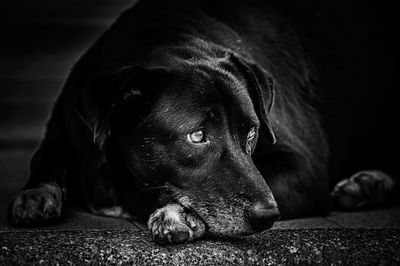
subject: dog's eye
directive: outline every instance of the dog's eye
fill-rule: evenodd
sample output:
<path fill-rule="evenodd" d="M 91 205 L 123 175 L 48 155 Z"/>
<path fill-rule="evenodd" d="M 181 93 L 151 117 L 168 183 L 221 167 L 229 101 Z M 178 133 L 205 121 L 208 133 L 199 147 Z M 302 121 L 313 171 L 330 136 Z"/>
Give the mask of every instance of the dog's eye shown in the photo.
<path fill-rule="evenodd" d="M 204 131 L 200 130 L 193 132 L 189 134 L 187 134 L 187 140 L 188 142 L 196 144 L 205 143 L 207 142 L 206 139 Z"/>
<path fill-rule="evenodd" d="M 249 132 L 247 136 L 248 141 L 249 140 L 251 140 L 255 137 L 256 131 L 255 133 L 255 129 L 256 128 L 252 127 Z"/>

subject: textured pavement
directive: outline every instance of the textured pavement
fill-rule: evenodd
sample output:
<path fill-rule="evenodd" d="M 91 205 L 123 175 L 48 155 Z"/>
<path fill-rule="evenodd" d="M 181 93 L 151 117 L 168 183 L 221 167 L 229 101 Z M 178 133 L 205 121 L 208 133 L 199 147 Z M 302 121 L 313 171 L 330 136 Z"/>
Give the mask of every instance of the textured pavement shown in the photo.
<path fill-rule="evenodd" d="M 17 264 L 114 264 L 127 263 L 137 265 L 234 265 L 319 264 L 350 265 L 359 264 L 382 265 L 400 265 L 400 229 L 337 229 L 303 229 L 271 230 L 254 237 L 249 237 L 238 240 L 230 241 L 201 240 L 191 244 L 175 246 L 157 246 L 152 243 L 147 233 L 139 230 L 118 230 L 32 231 L 0 233 L 0 265 Z"/>

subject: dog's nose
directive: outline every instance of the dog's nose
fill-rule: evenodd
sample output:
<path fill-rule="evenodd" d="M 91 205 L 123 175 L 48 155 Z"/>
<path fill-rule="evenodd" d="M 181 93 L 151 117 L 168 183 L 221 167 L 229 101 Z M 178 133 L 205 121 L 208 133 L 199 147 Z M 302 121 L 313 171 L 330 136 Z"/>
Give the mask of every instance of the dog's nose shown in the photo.
<path fill-rule="evenodd" d="M 252 230 L 256 232 L 260 232 L 269 228 L 271 228 L 275 221 L 276 221 L 280 218 L 280 214 L 278 208 L 274 206 L 275 207 L 268 207 L 261 203 L 256 203 L 251 206 L 249 211 L 248 214 L 250 225 Z"/>

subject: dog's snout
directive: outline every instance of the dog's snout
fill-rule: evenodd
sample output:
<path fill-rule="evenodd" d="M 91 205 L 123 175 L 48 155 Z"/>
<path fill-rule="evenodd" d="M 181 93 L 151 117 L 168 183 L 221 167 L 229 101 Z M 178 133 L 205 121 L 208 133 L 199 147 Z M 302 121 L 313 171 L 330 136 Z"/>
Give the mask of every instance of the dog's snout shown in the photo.
<path fill-rule="evenodd" d="M 275 221 L 276 221 L 280 218 L 280 214 L 278 208 L 275 206 L 266 206 L 265 204 L 259 203 L 254 203 L 250 208 L 248 214 L 248 216 L 251 228 L 254 232 L 260 232 L 269 228 L 271 228 Z"/>

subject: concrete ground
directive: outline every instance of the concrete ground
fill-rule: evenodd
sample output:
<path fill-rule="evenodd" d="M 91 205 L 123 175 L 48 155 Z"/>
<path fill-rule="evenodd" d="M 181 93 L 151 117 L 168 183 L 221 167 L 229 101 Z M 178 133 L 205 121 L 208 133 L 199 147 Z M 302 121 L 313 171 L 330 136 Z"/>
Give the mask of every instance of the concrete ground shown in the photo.
<path fill-rule="evenodd" d="M 18 264 L 82 264 L 86 263 L 95 264 L 120 264 L 127 263 L 137 265 L 231 265 L 322 264 L 336 265 L 340 264 L 349 265 L 359 264 L 380 265 L 398 265 L 400 261 L 399 250 L 400 238 L 398 229 L 335 229 L 311 229 L 271 230 L 254 237 L 250 237 L 234 241 L 217 241 L 203 240 L 190 244 L 178 246 L 156 246 L 150 242 L 147 233 L 133 229 L 117 230 L 106 230 L 32 231 L 0 233 L 2 239 L 1 243 L 0 260 L 1 265 Z"/>

